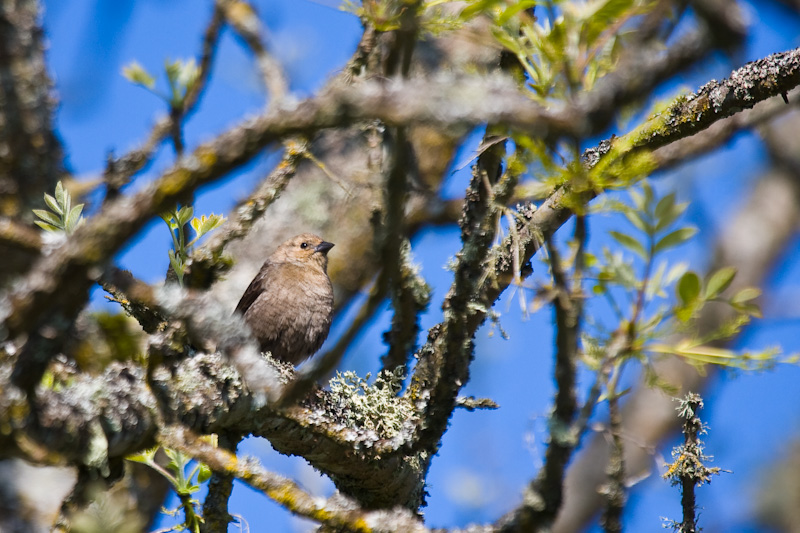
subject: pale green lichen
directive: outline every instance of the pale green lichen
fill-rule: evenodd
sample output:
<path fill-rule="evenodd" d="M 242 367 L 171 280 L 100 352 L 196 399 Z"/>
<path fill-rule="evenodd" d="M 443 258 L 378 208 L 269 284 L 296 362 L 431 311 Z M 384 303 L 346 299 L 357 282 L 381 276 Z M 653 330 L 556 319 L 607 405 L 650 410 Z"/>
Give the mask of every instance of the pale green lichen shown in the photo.
<path fill-rule="evenodd" d="M 352 371 L 338 373 L 330 382 L 331 399 L 337 402 L 341 408 L 340 416 L 344 424 L 348 427 L 375 431 L 381 438 L 388 438 L 396 434 L 402 428 L 403 424 L 415 415 L 413 407 L 404 397 L 396 395 L 403 383 L 402 369 L 394 373 L 382 371 L 370 386 L 369 382 L 370 374 L 363 378 Z"/>

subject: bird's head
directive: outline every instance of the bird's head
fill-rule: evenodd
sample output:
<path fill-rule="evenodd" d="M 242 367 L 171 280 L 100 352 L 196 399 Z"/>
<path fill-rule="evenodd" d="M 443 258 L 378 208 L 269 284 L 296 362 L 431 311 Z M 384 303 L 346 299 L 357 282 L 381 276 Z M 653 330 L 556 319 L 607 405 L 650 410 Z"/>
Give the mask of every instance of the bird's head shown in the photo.
<path fill-rule="evenodd" d="M 326 272 L 328 260 L 327 253 L 335 244 L 323 240 L 321 237 L 310 233 L 303 233 L 292 238 L 286 241 L 278 247 L 271 258 L 272 262 L 285 262 L 298 264 L 308 266 L 317 266 Z"/>

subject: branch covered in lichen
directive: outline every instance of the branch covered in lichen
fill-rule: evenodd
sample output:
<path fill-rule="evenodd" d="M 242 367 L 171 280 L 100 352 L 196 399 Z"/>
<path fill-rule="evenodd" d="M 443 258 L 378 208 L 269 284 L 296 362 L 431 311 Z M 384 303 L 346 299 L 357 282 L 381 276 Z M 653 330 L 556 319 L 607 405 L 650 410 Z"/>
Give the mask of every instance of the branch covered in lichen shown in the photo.
<path fill-rule="evenodd" d="M 165 445 L 182 451 L 210 466 L 215 471 L 237 478 L 263 493 L 295 514 L 341 530 L 366 533 L 377 532 L 427 532 L 428 530 L 411 511 L 399 508 L 391 511 L 367 511 L 360 509 L 357 503 L 342 497 L 326 501 L 313 496 L 301 489 L 299 485 L 288 479 L 266 470 L 254 459 L 241 459 L 232 453 L 220 448 L 216 448 L 194 436 L 183 427 L 173 426 L 162 430 L 158 439 Z"/>

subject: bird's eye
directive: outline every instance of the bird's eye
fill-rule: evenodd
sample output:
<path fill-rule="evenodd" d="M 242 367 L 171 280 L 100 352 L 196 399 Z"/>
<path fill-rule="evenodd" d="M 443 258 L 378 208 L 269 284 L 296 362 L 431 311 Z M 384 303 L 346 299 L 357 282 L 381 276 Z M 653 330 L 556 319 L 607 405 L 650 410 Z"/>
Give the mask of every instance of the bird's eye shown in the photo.
<path fill-rule="evenodd" d="M 300 246 L 302 249 L 306 249 L 308 247 L 308 243 L 306 242 L 302 242 Z"/>

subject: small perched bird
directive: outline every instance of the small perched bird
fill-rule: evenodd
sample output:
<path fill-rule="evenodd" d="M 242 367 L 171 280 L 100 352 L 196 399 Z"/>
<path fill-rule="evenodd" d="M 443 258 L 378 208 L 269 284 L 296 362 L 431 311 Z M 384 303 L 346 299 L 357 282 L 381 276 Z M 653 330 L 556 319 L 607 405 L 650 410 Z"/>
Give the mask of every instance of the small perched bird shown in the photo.
<path fill-rule="evenodd" d="M 333 288 L 327 273 L 327 253 L 334 245 L 311 233 L 304 233 L 294 237 L 280 245 L 266 261 L 243 295 L 236 308 L 236 312 L 241 313 L 258 341 L 262 351 L 270 351 L 274 358 L 297 365 L 315 353 L 321 346 L 328 335 L 332 319 L 333 305 Z"/>

